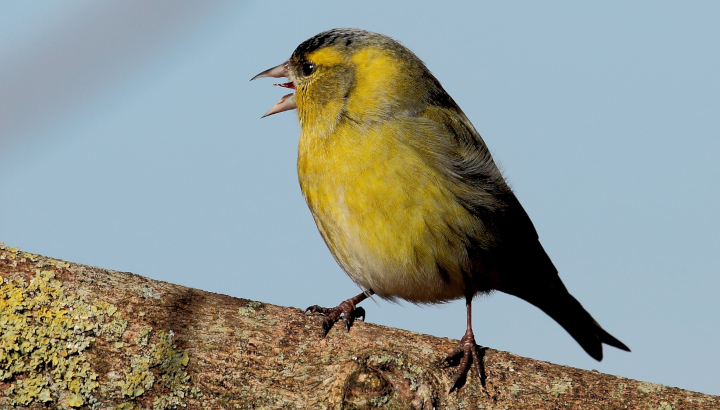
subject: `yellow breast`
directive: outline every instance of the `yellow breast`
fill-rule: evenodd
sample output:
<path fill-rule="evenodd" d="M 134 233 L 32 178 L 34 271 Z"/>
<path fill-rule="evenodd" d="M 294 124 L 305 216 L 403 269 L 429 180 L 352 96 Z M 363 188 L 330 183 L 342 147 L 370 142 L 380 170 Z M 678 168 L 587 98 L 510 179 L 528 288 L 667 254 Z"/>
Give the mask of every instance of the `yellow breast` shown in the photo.
<path fill-rule="evenodd" d="M 443 185 L 442 177 L 426 164 L 413 148 L 402 142 L 405 130 L 400 120 L 362 128 L 350 121 L 341 122 L 329 137 L 302 130 L 299 148 L 298 171 L 301 188 L 321 233 L 336 260 L 355 282 L 365 289 L 371 289 L 380 296 L 390 298 L 398 297 L 417 302 L 438 302 L 463 296 L 462 270 L 468 268 L 467 254 L 457 231 L 471 217 Z"/>

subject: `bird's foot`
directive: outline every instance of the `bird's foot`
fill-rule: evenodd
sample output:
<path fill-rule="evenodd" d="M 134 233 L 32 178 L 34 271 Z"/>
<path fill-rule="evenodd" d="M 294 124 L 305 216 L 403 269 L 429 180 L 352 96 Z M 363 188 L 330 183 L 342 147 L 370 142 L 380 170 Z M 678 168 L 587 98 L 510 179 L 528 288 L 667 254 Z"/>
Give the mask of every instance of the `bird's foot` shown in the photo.
<path fill-rule="evenodd" d="M 471 329 L 468 329 L 460 341 L 460 347 L 453 351 L 441 362 L 449 366 L 457 365 L 458 366 L 450 392 L 460 387 L 464 384 L 468 373 L 472 364 L 480 380 L 482 386 L 484 387 L 486 376 L 483 364 L 483 359 L 486 348 L 478 346 L 475 341 L 474 335 Z"/>
<path fill-rule="evenodd" d="M 319 313 L 325 316 L 322 326 L 322 337 L 325 337 L 329 331 L 337 321 L 342 320 L 348 332 L 356 319 L 360 319 L 364 321 L 365 317 L 365 310 L 361 307 L 357 307 L 355 306 L 359 301 L 365 299 L 366 295 L 364 293 L 353 298 L 344 301 L 334 308 L 325 308 L 317 305 L 311 306 L 306 309 L 306 312 L 315 313 Z"/>

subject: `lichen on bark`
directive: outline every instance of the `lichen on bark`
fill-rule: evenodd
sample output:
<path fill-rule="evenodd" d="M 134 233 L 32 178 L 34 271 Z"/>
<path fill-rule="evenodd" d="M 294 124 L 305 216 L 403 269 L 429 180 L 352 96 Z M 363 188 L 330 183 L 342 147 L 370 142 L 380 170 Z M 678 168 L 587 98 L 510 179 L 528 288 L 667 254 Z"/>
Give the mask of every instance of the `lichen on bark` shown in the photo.
<path fill-rule="evenodd" d="M 577 408 L 718 409 L 720 398 L 675 388 L 546 363 L 487 348 L 483 358 L 487 379 L 482 387 L 473 371 L 460 390 L 449 394 L 455 369 L 438 366 L 443 355 L 457 346 L 457 341 L 357 321 L 349 333 L 337 326 L 323 339 L 320 334 L 321 317 L 303 311 L 191 289 L 131 274 L 58 261 L 0 245 L 0 392 L 0 408 L 77 408 L 126 410 L 186 408 L 195 409 L 428 409 L 432 408 L 535 409 Z"/>

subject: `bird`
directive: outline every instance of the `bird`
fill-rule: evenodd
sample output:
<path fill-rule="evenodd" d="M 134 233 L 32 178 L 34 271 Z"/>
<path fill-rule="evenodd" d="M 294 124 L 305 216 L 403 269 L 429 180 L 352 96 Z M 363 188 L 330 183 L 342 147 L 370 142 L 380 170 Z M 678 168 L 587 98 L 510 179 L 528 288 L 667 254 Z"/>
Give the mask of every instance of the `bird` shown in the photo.
<path fill-rule="evenodd" d="M 312 305 L 308 310 L 323 314 L 323 337 L 341 319 L 348 331 L 354 320 L 366 316 L 359 302 L 374 295 L 392 301 L 402 299 L 417 304 L 437 304 L 465 298 L 467 327 L 458 347 L 441 362 L 458 365 L 450 391 L 458 389 L 472 367 L 482 380 L 480 349 L 473 334 L 471 315 L 473 297 L 498 291 L 521 298 L 542 310 L 564 328 L 593 359 L 603 360 L 603 343 L 628 352 L 629 348 L 602 328 L 563 285 L 556 268 L 540 243 L 535 227 L 493 159 L 486 144 L 468 118 L 426 66 L 413 52 L 389 36 L 354 28 L 338 28 L 319 33 L 298 45 L 288 60 L 251 78 L 286 78 L 290 81 L 277 85 L 294 90 L 279 101 L 262 117 L 296 109 L 300 128 L 297 168 L 301 190 L 319 231 L 335 260 L 363 292 L 331 309 Z"/>

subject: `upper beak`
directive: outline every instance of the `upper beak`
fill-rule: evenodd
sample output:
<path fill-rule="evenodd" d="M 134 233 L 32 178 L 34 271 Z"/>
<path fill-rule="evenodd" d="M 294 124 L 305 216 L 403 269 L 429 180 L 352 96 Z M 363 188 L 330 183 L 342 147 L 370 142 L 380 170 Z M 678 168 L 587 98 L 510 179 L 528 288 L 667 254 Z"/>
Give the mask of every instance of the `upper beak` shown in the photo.
<path fill-rule="evenodd" d="M 269 77 L 277 78 L 288 77 L 288 61 L 279 65 L 264 71 L 253 77 L 250 81 L 254 80 L 258 78 Z"/>
<path fill-rule="evenodd" d="M 285 95 L 285 96 L 266 113 L 264 114 L 262 118 L 277 113 L 289 110 L 296 109 L 297 107 L 293 93 Z M 264 71 L 253 77 L 251 81 L 258 78 L 268 77 L 277 78 L 283 78 L 281 77 L 289 78 L 288 61 L 279 65 Z M 274 84 L 276 85 L 294 89 L 296 88 L 293 82 L 282 84 Z"/>

